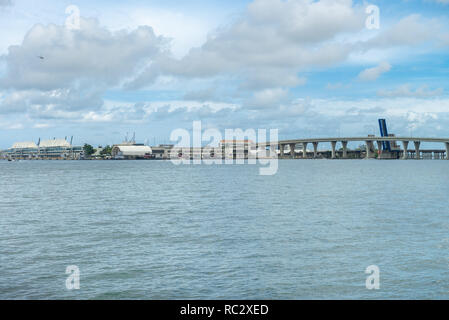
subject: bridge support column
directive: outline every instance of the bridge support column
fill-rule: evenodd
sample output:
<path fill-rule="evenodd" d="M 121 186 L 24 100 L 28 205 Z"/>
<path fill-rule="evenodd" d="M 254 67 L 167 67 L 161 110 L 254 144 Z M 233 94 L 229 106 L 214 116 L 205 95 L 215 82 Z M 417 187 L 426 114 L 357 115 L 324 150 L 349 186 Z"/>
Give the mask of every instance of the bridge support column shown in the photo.
<path fill-rule="evenodd" d="M 331 141 L 332 153 L 331 159 L 332 157 L 332 159 L 336 159 L 336 145 L 337 141 Z"/>
<path fill-rule="evenodd" d="M 382 155 L 382 145 L 383 147 L 382 141 L 375 141 L 377 142 L 378 152 L 378 159 L 381 159 Z"/>
<path fill-rule="evenodd" d="M 314 154 L 314 158 L 317 158 L 318 146 L 318 142 L 313 142 Z"/>
<path fill-rule="evenodd" d="M 348 158 L 347 151 L 347 149 L 348 141 L 341 141 L 342 145 L 343 153 L 343 158 L 346 159 Z"/>
<path fill-rule="evenodd" d="M 415 159 L 419 160 L 421 158 L 420 153 L 420 141 L 414 141 L 415 151 Z"/>
<path fill-rule="evenodd" d="M 284 145 L 282 144 L 280 144 L 279 147 L 280 154 L 279 155 L 280 158 L 283 158 L 284 154 Z"/>
<path fill-rule="evenodd" d="M 294 158 L 295 156 L 295 149 L 294 151 L 295 147 L 295 144 L 290 144 L 290 154 L 291 158 Z"/>
<path fill-rule="evenodd" d="M 447 142 L 445 143 L 446 153 L 446 160 L 449 160 L 449 142 Z"/>
<path fill-rule="evenodd" d="M 408 147 L 409 141 L 402 141 L 403 147 L 403 155 L 402 159 L 406 160 L 407 158 L 408 160 Z"/>
<path fill-rule="evenodd" d="M 307 142 L 303 142 L 302 153 L 302 155 L 303 159 L 307 159 L 307 147 L 308 143 Z"/>
<path fill-rule="evenodd" d="M 366 141 L 366 159 L 370 159 L 373 158 L 373 141 Z"/>

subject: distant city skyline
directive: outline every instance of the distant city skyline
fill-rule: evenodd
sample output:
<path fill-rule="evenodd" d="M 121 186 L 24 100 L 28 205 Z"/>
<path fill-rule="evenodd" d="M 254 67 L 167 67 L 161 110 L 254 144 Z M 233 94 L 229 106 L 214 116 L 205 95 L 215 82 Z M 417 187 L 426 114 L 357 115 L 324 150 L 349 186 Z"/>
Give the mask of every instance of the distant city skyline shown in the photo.
<path fill-rule="evenodd" d="M 386 118 L 391 132 L 400 135 L 449 137 L 449 2 L 442 0 L 377 1 L 284 1 L 272 0 L 236 1 L 132 1 L 111 3 L 104 1 L 38 1 L 31 4 L 22 0 L 0 1 L 0 149 L 8 148 L 16 141 L 33 141 L 74 136 L 74 144 L 89 143 L 95 146 L 118 143 L 135 131 L 137 142 L 169 143 L 170 132 L 177 128 L 190 129 L 193 120 L 201 120 L 205 127 L 228 128 L 278 128 L 280 139 L 318 136 L 359 136 L 378 132 L 377 118 Z M 376 5 L 380 11 L 379 29 L 367 28 L 367 5 Z M 73 4 L 80 12 L 79 29 L 68 28 L 67 23 L 74 11 L 66 11 Z"/>

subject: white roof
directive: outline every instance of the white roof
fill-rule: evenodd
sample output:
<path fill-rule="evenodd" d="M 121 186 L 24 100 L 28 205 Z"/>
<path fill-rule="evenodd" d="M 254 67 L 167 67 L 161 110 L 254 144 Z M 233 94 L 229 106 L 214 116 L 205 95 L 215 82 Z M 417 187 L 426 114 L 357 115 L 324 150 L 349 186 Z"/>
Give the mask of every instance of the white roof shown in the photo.
<path fill-rule="evenodd" d="M 124 156 L 143 156 L 147 153 L 152 153 L 152 149 L 148 146 L 116 146 Z"/>
<path fill-rule="evenodd" d="M 43 148 L 50 147 L 69 147 L 71 146 L 69 142 L 68 142 L 64 139 L 54 139 L 52 140 L 45 140 L 40 143 L 39 147 Z"/>
<path fill-rule="evenodd" d="M 35 148 L 38 148 L 36 144 L 33 142 L 17 142 L 13 144 L 12 148 L 15 149 Z"/>

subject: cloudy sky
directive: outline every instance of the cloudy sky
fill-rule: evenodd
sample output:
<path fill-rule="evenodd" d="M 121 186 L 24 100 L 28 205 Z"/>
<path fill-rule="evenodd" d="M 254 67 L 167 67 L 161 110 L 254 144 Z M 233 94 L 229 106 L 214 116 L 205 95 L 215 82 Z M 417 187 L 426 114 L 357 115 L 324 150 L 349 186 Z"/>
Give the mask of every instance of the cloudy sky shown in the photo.
<path fill-rule="evenodd" d="M 9 148 L 14 141 L 34 141 L 56 137 L 74 136 L 74 144 L 90 143 L 96 145 L 117 143 L 135 131 L 138 142 L 168 143 L 171 131 L 177 128 L 191 129 L 193 120 L 201 120 L 204 128 L 278 128 L 281 139 L 318 136 L 364 135 L 377 133 L 377 118 L 386 117 L 391 131 L 399 135 L 449 136 L 449 0 L 366 1 L 334 0 L 288 0 L 220 1 L 216 0 L 162 1 L 44 1 L 0 0 L 0 148 Z M 367 10 L 371 4 L 379 8 L 379 29 Z M 80 14 L 79 25 L 75 20 L 78 9 Z"/>

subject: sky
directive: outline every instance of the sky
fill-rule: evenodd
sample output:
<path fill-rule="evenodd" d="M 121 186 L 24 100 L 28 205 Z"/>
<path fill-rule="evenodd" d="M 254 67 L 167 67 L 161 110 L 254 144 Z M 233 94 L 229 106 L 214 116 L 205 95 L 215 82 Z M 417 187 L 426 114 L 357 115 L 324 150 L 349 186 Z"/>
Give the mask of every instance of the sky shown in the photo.
<path fill-rule="evenodd" d="M 278 129 L 280 139 L 378 134 L 377 118 L 386 118 L 390 133 L 404 136 L 449 137 L 449 0 L 365 1 L 335 0 L 265 0 L 243 1 L 194 0 L 188 1 L 46 1 L 0 0 L 0 149 L 6 149 L 18 141 L 72 137 L 75 145 L 89 143 L 95 146 L 118 143 L 135 133 L 137 141 L 152 144 L 168 143 L 172 131 L 179 128 L 191 130 L 193 121 L 201 120 L 202 128 L 233 129 Z"/>

